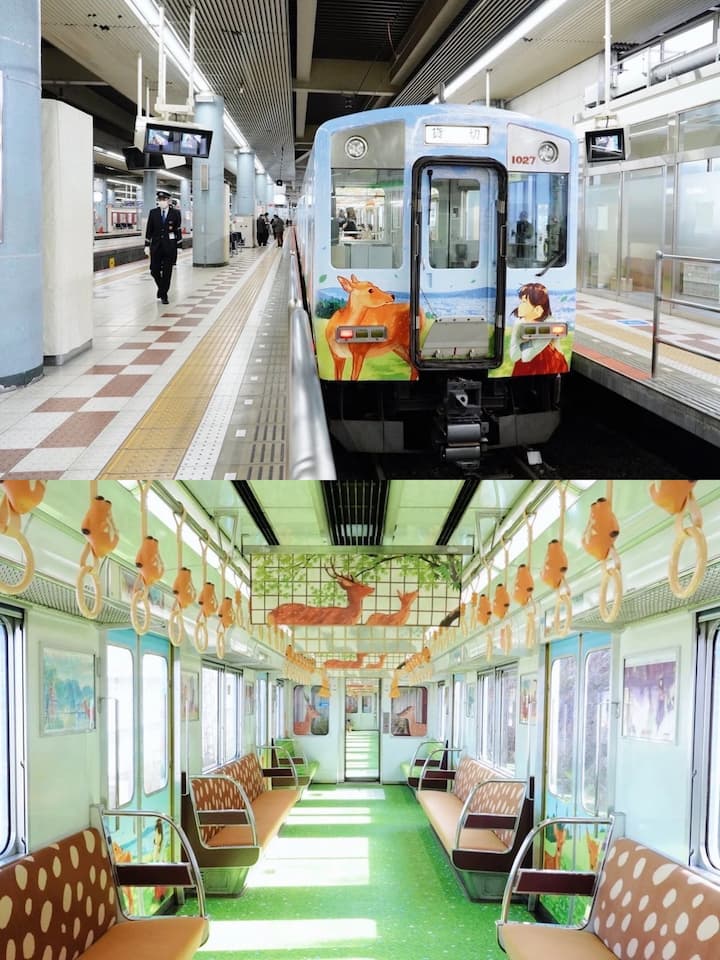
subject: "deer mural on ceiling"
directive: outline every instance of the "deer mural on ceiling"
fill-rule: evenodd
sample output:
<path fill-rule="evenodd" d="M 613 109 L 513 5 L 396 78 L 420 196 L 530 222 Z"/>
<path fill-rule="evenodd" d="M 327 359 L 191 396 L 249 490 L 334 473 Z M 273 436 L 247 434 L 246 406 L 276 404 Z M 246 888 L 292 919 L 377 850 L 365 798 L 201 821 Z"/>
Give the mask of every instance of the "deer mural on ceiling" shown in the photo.
<path fill-rule="evenodd" d="M 369 626 L 394 626 L 406 624 L 412 607 L 419 595 L 420 590 L 406 592 L 396 591 L 398 597 L 400 601 L 400 606 L 399 610 L 389 613 L 373 613 L 365 623 Z"/>
<path fill-rule="evenodd" d="M 337 584 L 347 595 L 347 604 L 343 606 L 317 606 L 300 603 L 282 603 L 268 613 L 267 620 L 271 626 L 284 625 L 354 625 L 361 620 L 363 600 L 373 593 L 375 588 L 357 580 L 353 576 L 340 573 L 333 566 L 324 568 Z"/>

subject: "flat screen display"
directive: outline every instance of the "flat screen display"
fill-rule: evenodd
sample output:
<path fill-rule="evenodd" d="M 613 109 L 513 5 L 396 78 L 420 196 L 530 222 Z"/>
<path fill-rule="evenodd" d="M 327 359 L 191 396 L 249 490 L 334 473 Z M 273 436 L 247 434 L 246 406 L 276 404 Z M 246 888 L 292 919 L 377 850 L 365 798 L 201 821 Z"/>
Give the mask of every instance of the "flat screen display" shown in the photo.
<path fill-rule="evenodd" d="M 160 154 L 192 158 L 208 158 L 212 137 L 212 131 L 166 124 L 161 123 L 153 124 L 148 123 L 146 127 L 144 146 L 144 152 L 151 154 Z"/>
<path fill-rule="evenodd" d="M 588 163 L 596 163 L 619 160 L 624 160 L 626 156 L 625 147 L 625 131 L 621 128 L 590 131 L 585 133 L 586 143 L 586 154 Z"/>
<path fill-rule="evenodd" d="M 142 171 L 146 169 L 166 169 L 161 155 L 155 154 L 145 154 L 140 150 L 134 147 L 121 148 L 125 158 L 128 171 Z"/>

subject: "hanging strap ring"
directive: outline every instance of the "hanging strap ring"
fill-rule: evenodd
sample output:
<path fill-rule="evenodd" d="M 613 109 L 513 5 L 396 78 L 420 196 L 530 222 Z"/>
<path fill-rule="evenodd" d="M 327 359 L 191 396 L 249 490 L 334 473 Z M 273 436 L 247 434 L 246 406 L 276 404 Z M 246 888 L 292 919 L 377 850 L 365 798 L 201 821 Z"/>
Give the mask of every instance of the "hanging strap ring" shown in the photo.
<path fill-rule="evenodd" d="M 216 637 L 216 655 L 221 659 L 223 659 L 225 655 L 225 640 L 226 630 L 223 624 L 219 623 L 217 628 Z"/>
<path fill-rule="evenodd" d="M 20 529 L 20 516 L 12 511 L 7 506 L 7 521 L 3 523 L 1 531 L 4 535 L 18 543 L 23 554 L 24 564 L 24 572 L 20 581 L 16 583 L 6 583 L 0 582 L 0 593 L 15 595 L 22 593 L 30 584 L 35 574 L 35 564 L 34 555 L 28 541 Z M 7 497 L 2 500 L 3 507 L 7 504 Z"/>
<path fill-rule="evenodd" d="M 177 647 L 181 646 L 185 638 L 185 631 L 183 611 L 177 602 L 176 602 L 171 610 L 168 621 L 168 635 L 172 644 Z"/>
<path fill-rule="evenodd" d="M 194 644 L 198 652 L 203 653 L 207 651 L 208 645 L 207 619 L 201 612 L 196 622 L 194 634 Z"/>
<path fill-rule="evenodd" d="M 620 559 L 615 549 L 611 548 L 607 557 L 603 564 L 603 571 L 601 579 L 598 605 L 601 618 L 604 622 L 611 623 L 616 620 L 620 612 L 623 596 L 623 588 Z M 608 594 L 612 587 L 612 604 L 608 608 Z"/>
<path fill-rule="evenodd" d="M 103 604 L 102 591 L 98 571 L 94 566 L 83 563 L 80 567 L 76 583 L 76 600 L 81 614 L 88 619 L 95 620 L 100 614 Z M 93 601 L 91 606 L 86 600 L 86 592 L 93 593 Z M 86 582 L 86 578 L 92 585 L 92 592 Z"/>
<path fill-rule="evenodd" d="M 557 594 L 553 618 L 553 630 L 555 634 L 560 637 L 567 636 L 570 630 L 572 621 L 572 599 L 567 584 L 563 584 Z"/>
<path fill-rule="evenodd" d="M 532 649 L 536 646 L 537 640 L 537 607 L 534 600 L 530 600 L 526 606 L 527 613 L 526 616 L 526 635 L 525 642 L 528 650 Z"/>
<path fill-rule="evenodd" d="M 139 577 L 132 594 L 131 605 L 131 623 L 137 634 L 141 636 L 149 631 L 151 623 L 151 618 L 150 603 L 147 588 L 144 582 Z M 142 620 L 139 618 L 142 612 Z"/>
<path fill-rule="evenodd" d="M 693 595 L 699 586 L 704 576 L 707 562 L 707 542 L 700 525 L 693 521 L 688 527 L 683 525 L 682 516 L 678 514 L 676 518 L 676 536 L 670 556 L 668 580 L 671 591 L 678 599 L 686 599 Z M 680 583 L 679 576 L 679 565 L 682 548 L 687 539 L 693 540 L 696 548 L 695 566 L 691 577 L 687 585 L 683 588 Z"/>

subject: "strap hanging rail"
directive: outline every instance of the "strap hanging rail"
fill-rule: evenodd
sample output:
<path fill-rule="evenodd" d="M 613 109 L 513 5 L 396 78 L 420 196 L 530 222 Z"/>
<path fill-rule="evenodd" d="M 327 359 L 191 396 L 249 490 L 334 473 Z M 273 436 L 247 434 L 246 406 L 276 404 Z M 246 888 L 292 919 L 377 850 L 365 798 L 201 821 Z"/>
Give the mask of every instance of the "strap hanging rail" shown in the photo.
<path fill-rule="evenodd" d="M 76 599 L 81 614 L 89 619 L 96 620 L 102 610 L 103 599 L 99 573 L 101 560 L 115 549 L 119 541 L 119 533 L 113 519 L 111 502 L 98 494 L 98 482 L 94 480 L 89 483 L 90 504 L 81 525 L 81 530 L 87 541 L 80 558 L 80 566 L 76 583 Z M 90 593 L 94 598 L 90 605 L 86 598 L 86 593 Z"/>
<path fill-rule="evenodd" d="M 24 572 L 20 582 L 13 584 L 0 582 L 0 592 L 10 595 L 16 595 L 23 592 L 31 584 L 35 571 L 35 563 L 33 551 L 21 530 L 21 515 L 28 513 L 42 501 L 46 487 L 45 481 L 35 480 L 1 480 L 3 495 L 0 504 L 0 533 L 17 542 L 21 549 L 24 559 Z"/>

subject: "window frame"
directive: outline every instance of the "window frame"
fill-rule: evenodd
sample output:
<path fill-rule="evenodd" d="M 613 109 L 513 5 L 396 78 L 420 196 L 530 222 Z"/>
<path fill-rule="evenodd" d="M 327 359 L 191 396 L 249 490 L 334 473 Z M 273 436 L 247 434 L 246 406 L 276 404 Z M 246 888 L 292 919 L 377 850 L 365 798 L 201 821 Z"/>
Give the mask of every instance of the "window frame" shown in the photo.
<path fill-rule="evenodd" d="M 0 619 L 6 640 L 0 647 L 0 709 L 3 715 L 5 732 L 0 743 L 4 767 L 9 772 L 3 788 L 5 799 L 4 826 L 0 823 L 0 865 L 27 850 L 27 794 L 25 774 L 27 763 L 26 694 L 25 622 L 22 611 L 0 606 Z"/>
<path fill-rule="evenodd" d="M 496 666 L 478 673 L 476 695 L 477 751 L 478 757 L 508 773 L 514 774 L 516 769 L 517 729 L 519 718 L 519 665 L 516 661 Z M 503 763 L 503 750 L 504 736 L 503 732 L 504 700 L 504 679 L 514 676 L 514 704 L 511 711 L 515 721 L 515 739 L 512 764 Z M 491 726 L 485 721 L 489 717 Z"/>
<path fill-rule="evenodd" d="M 691 814 L 690 829 L 691 865 L 710 871 L 716 879 L 720 874 L 720 788 L 712 783 L 720 774 L 720 757 L 713 741 L 713 732 L 720 738 L 720 607 L 698 615 L 694 697 L 695 706 L 692 767 L 696 774 L 692 779 Z M 713 707 L 717 715 L 717 725 L 713 726 Z"/>
<path fill-rule="evenodd" d="M 216 694 L 215 719 L 217 732 L 215 758 L 210 764 L 205 762 L 205 744 L 204 733 L 207 714 L 206 697 L 201 694 L 201 763 L 203 772 L 208 771 L 241 755 L 242 751 L 243 697 L 244 676 L 241 670 L 208 660 L 201 660 L 201 692 L 204 688 L 205 671 L 216 673 Z M 235 753 L 226 742 L 226 700 L 225 678 L 229 676 L 233 677 L 235 686 L 235 706 L 236 728 Z"/>

